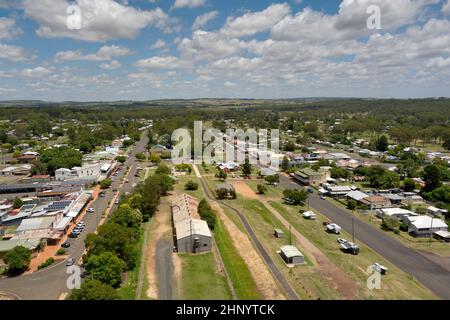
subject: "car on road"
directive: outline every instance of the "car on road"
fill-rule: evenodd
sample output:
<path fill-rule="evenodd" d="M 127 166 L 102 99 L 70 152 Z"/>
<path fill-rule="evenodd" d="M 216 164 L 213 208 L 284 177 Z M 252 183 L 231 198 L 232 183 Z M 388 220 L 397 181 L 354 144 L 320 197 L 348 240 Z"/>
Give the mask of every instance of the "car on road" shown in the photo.
<path fill-rule="evenodd" d="M 102 192 L 98 195 L 103 198 L 106 196 L 106 193 L 104 192 Z"/>
<path fill-rule="evenodd" d="M 115 205 L 119 205 L 120 203 L 120 199 L 118 199 L 115 201 Z"/>
<path fill-rule="evenodd" d="M 63 248 L 70 248 L 71 246 L 71 244 L 67 241 L 65 242 L 60 246 Z"/>
<path fill-rule="evenodd" d="M 80 234 L 81 233 L 73 232 L 69 234 L 69 238 L 78 238 L 78 237 Z"/>
<path fill-rule="evenodd" d="M 95 209 L 94 208 L 90 208 L 86 211 L 89 213 L 94 213 L 95 211 Z"/>
<path fill-rule="evenodd" d="M 67 267 L 72 266 L 75 264 L 75 259 L 73 258 L 69 258 L 66 263 L 66 265 Z"/>
<path fill-rule="evenodd" d="M 320 197 L 322 200 L 326 200 L 326 197 L 324 196 L 320 196 Z"/>
<path fill-rule="evenodd" d="M 311 188 L 309 188 L 308 187 L 307 192 L 313 194 L 314 192 L 315 191 Z"/>

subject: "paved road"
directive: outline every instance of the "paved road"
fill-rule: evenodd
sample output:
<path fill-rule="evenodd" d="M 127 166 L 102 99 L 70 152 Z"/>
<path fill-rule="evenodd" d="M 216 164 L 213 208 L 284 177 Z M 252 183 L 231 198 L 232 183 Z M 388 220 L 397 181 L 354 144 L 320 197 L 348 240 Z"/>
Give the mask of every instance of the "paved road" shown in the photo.
<path fill-rule="evenodd" d="M 246 230 L 260 254 L 276 279 L 285 291 L 287 295 L 289 300 L 299 300 L 300 298 L 297 294 L 292 288 L 289 283 L 281 272 L 264 247 L 257 237 L 254 231 L 245 217 L 241 211 L 235 208 L 224 201 L 217 201 L 221 204 L 227 207 L 237 214 L 242 222 Z M 194 165 L 194 170 L 201 183 L 203 189 L 206 196 L 212 201 L 216 201 L 212 194 L 211 190 L 200 173 L 197 166 Z"/>
<path fill-rule="evenodd" d="M 156 245 L 156 268 L 158 279 L 159 300 L 173 300 L 172 277 L 174 270 L 172 258 L 173 248 L 173 243 L 165 239 L 160 239 Z"/>
<path fill-rule="evenodd" d="M 67 276 L 65 262 L 44 270 L 20 277 L 0 279 L 0 291 L 10 292 L 18 296 L 22 299 L 31 300 L 58 300 L 62 294 L 67 291 L 66 284 Z M 145 135 L 133 148 L 124 166 L 131 166 L 130 174 L 128 175 L 129 183 L 125 183 L 120 189 L 120 181 L 124 174 L 125 169 L 118 175 L 104 198 L 99 197 L 92 205 L 95 210 L 95 214 L 86 214 L 84 221 L 86 222 L 86 229 L 78 238 L 69 240 L 71 247 L 66 252 L 78 262 L 81 258 L 85 249 L 84 242 L 86 235 L 95 231 L 103 213 L 107 209 L 115 194 L 112 190 L 119 190 L 119 195 L 132 191 L 134 184 L 139 182 L 139 178 L 134 176 L 136 170 L 139 165 L 135 158 L 136 153 L 144 151 L 147 145 L 148 139 Z"/>
<path fill-rule="evenodd" d="M 439 298 L 450 300 L 450 272 L 442 266 L 426 257 L 417 251 L 408 247 L 386 234 L 382 231 L 375 228 L 367 223 L 353 216 L 345 210 L 334 205 L 328 201 L 325 201 L 315 194 L 310 196 L 309 202 L 310 206 L 335 223 L 339 225 L 346 231 L 352 233 L 352 218 L 354 217 L 355 235 L 357 239 L 375 251 L 405 272 L 413 276 L 425 286 L 435 293 Z M 297 189 L 303 189 L 303 187 L 292 181 L 288 178 L 282 175 L 280 178 L 280 185 L 282 188 Z"/>

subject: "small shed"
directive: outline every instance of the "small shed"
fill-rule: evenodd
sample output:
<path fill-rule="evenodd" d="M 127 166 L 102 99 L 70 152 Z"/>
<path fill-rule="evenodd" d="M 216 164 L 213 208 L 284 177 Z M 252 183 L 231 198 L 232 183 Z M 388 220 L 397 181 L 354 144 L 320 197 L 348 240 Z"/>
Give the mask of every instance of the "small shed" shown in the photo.
<path fill-rule="evenodd" d="M 277 238 L 283 238 L 285 234 L 284 233 L 281 229 L 275 229 L 274 232 L 274 236 Z"/>
<path fill-rule="evenodd" d="M 296 247 L 291 245 L 286 245 L 288 246 L 283 246 L 279 249 L 281 250 L 280 254 L 283 259 L 286 263 L 287 264 L 297 265 L 304 264 L 305 260 L 303 255 Z"/>

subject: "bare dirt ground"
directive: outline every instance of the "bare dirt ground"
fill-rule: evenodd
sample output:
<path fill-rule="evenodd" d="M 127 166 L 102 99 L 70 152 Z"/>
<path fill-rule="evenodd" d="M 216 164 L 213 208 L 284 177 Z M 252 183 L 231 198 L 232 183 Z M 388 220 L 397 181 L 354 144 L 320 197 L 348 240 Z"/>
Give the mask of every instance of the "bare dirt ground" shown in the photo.
<path fill-rule="evenodd" d="M 308 255 L 319 272 L 326 278 L 330 285 L 340 292 L 345 299 L 355 299 L 358 294 L 358 284 L 350 278 L 344 271 L 339 268 L 319 249 L 300 233 L 296 229 L 292 229 L 292 234 L 296 239 L 302 248 Z M 269 204 L 267 199 L 260 199 L 261 201 L 266 207 L 279 221 L 283 223 L 285 227 L 289 228 L 289 223 Z"/>
<path fill-rule="evenodd" d="M 165 199 L 165 203 L 160 206 L 160 210 L 155 214 L 153 223 L 154 223 L 150 231 L 150 238 L 148 242 L 147 249 L 148 264 L 147 265 L 147 277 L 149 284 L 147 292 L 147 296 L 151 299 L 155 300 L 159 298 L 158 293 L 158 276 L 156 270 L 156 245 L 160 239 L 164 238 L 167 234 L 171 232 L 170 217 L 170 207 L 171 197 Z M 175 275 L 176 273 L 176 263 L 175 265 Z"/>
<path fill-rule="evenodd" d="M 246 263 L 252 276 L 255 281 L 258 290 L 264 300 L 284 300 L 286 299 L 275 282 L 272 275 L 256 251 L 248 237 L 228 218 L 221 207 L 217 203 L 213 203 L 214 208 L 218 214 L 231 238 L 235 247 Z"/>
<path fill-rule="evenodd" d="M 254 199 L 258 199 L 258 197 L 256 193 L 243 181 L 232 181 L 231 183 L 234 187 L 236 191 L 237 194 L 247 198 Z"/>

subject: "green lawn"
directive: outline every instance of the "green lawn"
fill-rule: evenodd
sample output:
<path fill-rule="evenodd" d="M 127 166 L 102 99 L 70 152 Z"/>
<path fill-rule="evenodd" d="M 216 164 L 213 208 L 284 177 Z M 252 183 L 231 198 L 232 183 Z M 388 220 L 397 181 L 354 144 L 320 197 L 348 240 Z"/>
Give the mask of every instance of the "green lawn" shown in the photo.
<path fill-rule="evenodd" d="M 127 278 L 126 280 L 119 289 L 117 289 L 118 293 L 122 300 L 136 300 L 136 293 L 137 285 L 139 277 L 140 266 L 142 257 L 141 253 L 144 242 L 144 233 L 145 231 L 143 227 L 141 227 L 140 232 L 140 239 L 138 243 L 137 250 L 138 254 L 137 256 L 136 265 L 134 269 L 127 272 Z"/>
<path fill-rule="evenodd" d="M 281 246 L 289 244 L 289 230 L 282 225 L 259 200 L 242 199 L 234 200 L 229 203 L 241 209 L 272 259 L 302 299 L 308 300 L 325 299 L 339 299 L 340 295 L 326 280 L 323 276 L 316 271 L 308 255 L 304 251 L 305 261 L 305 265 L 298 266 L 291 270 L 286 265 L 278 253 Z M 274 238 L 273 233 L 275 228 L 279 228 L 285 232 L 286 236 L 280 239 Z M 297 245 L 294 240 L 293 245 Z M 303 248 L 299 247 L 300 251 Z"/>
<path fill-rule="evenodd" d="M 181 290 L 182 295 L 181 299 L 186 300 L 231 300 L 231 294 L 225 277 L 217 273 L 215 260 L 212 253 L 207 253 L 205 254 L 196 255 L 180 254 L 179 257 L 182 263 Z"/>
<path fill-rule="evenodd" d="M 251 180 L 247 181 L 248 186 L 256 193 L 257 193 L 257 186 L 260 184 L 266 185 L 267 189 L 267 194 L 266 192 L 265 196 L 270 197 L 282 197 L 283 195 L 283 191 L 281 188 L 274 186 L 266 184 L 265 180 L 257 179 L 253 180 Z"/>
<path fill-rule="evenodd" d="M 174 185 L 174 191 L 180 194 L 186 193 L 198 199 L 199 200 L 201 200 L 206 197 L 203 193 L 200 183 L 197 177 L 193 174 L 190 175 L 178 177 L 178 183 Z M 199 186 L 198 190 L 192 191 L 185 190 L 185 184 L 189 181 L 191 181 L 196 182 Z"/>
<path fill-rule="evenodd" d="M 358 256 L 354 256 L 346 254 L 340 251 L 337 242 L 337 236 L 326 233 L 321 223 L 326 220 L 319 212 L 317 221 L 304 220 L 298 212 L 298 207 L 293 207 L 285 205 L 280 202 L 271 201 L 270 204 L 273 207 L 295 228 L 305 236 L 323 252 L 339 267 L 358 283 L 360 288 L 359 293 L 359 298 L 364 299 L 436 299 L 435 295 L 411 277 L 397 268 L 365 245 L 357 243 L 360 247 L 361 251 Z M 382 290 L 369 290 L 366 285 L 368 275 L 366 271 L 369 266 L 375 262 L 379 262 L 389 268 L 389 274 L 383 277 L 382 286 Z M 351 235 L 344 231 L 339 237 L 345 238 L 351 241 Z"/>
<path fill-rule="evenodd" d="M 237 298 L 240 300 L 260 300 L 261 296 L 258 294 L 256 285 L 246 264 L 242 257 L 238 253 L 232 242 L 232 240 L 222 224 L 220 220 L 218 220 L 214 233 L 216 243 L 219 249 L 223 262 L 231 280 L 236 293 Z"/>

